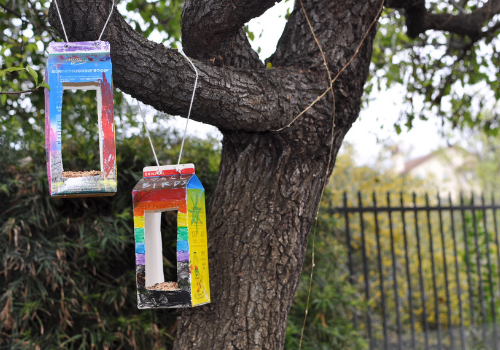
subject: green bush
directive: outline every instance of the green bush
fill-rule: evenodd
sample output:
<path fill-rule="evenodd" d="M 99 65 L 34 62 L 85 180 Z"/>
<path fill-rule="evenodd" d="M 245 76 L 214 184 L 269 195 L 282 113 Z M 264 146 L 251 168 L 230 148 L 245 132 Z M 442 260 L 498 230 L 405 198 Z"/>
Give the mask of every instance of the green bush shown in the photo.
<path fill-rule="evenodd" d="M 332 190 L 327 188 L 322 202 L 322 206 L 317 225 L 314 249 L 315 263 L 307 321 L 302 342 L 302 350 L 367 349 L 367 343 L 363 339 L 359 330 L 354 328 L 353 321 L 354 314 L 366 308 L 366 304 L 362 302 L 358 292 L 349 282 L 349 275 L 347 267 L 347 252 L 345 244 L 339 240 L 341 221 L 329 214 L 325 213 L 332 196 Z M 311 232 L 307 254 L 297 293 L 288 318 L 285 350 L 298 349 L 300 341 L 309 289 L 312 262 L 311 258 L 313 233 Z"/>
<path fill-rule="evenodd" d="M 142 175 L 142 167 L 154 164 L 148 139 L 136 136 L 117 141 L 118 193 L 113 197 L 66 199 L 54 199 L 49 196 L 43 152 L 15 151 L 7 134 L 0 138 L 2 148 L 8 151 L 0 153 L 0 349 L 52 349 L 56 348 L 79 349 L 166 349 L 172 346 L 175 329 L 175 314 L 172 310 L 138 311 L 136 305 L 135 267 L 131 191 Z M 209 197 L 215 186 L 220 154 L 217 143 L 214 139 L 203 140 L 193 139 L 189 141 L 182 162 L 194 162 Z M 67 166 L 77 168 L 93 161 L 91 157 L 81 157 L 87 151 L 85 138 L 74 137 L 66 140 Z M 176 136 L 165 137 L 166 130 L 159 130 L 152 136 L 159 150 L 159 158 L 164 162 L 175 162 L 179 146 Z M 166 261 L 175 261 L 175 247 L 166 253 Z M 33 154 L 33 160 L 24 158 L 28 154 Z M 42 140 L 36 141 L 43 151 Z M 175 242 L 175 235 L 170 238 Z"/>

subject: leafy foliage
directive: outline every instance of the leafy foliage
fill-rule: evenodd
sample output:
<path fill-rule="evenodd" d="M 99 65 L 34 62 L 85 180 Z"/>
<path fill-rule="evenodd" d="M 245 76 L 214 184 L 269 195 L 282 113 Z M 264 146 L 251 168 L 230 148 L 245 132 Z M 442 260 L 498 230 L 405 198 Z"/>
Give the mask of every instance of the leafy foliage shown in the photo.
<path fill-rule="evenodd" d="M 128 0 L 126 6 L 127 12 L 126 17 L 133 28 L 147 38 L 150 38 L 152 34 L 156 32 L 157 36 L 162 38 L 162 43 L 167 43 L 176 48 L 181 36 L 181 28 L 180 21 L 182 8 L 184 4 L 184 0 L 156 1 Z M 135 12 L 139 14 L 141 21 L 131 14 Z"/>
<path fill-rule="evenodd" d="M 39 82 L 39 79 L 38 72 L 34 70 L 29 64 L 26 68 L 22 67 L 12 67 L 2 70 L 0 70 L 0 77 L 4 77 L 6 73 L 11 72 L 17 72 L 21 71 L 26 70 L 34 81 L 35 82 L 35 86 L 34 90 L 38 90 L 41 87 L 46 88 L 50 90 L 50 87 L 43 81 Z M 0 85 L 0 91 L 1 93 L 2 89 Z"/>
<path fill-rule="evenodd" d="M 342 205 L 342 194 L 347 191 L 353 199 L 360 190 L 371 196 L 371 191 L 383 192 L 390 191 L 399 191 L 404 188 L 422 186 L 422 180 L 401 177 L 389 171 L 383 171 L 363 166 L 356 166 L 353 161 L 354 149 L 347 145 L 344 152 L 338 156 L 330 183 L 325 192 L 318 221 L 315 248 L 315 264 L 308 321 L 304 334 L 303 349 L 365 349 L 368 345 L 361 335 L 360 330 L 354 328 L 353 319 L 356 314 L 362 314 L 373 303 L 378 301 L 363 301 L 361 284 L 351 284 L 347 263 L 347 256 L 343 217 L 331 215 L 328 211 L 331 207 Z M 287 331 L 286 349 L 296 349 L 299 343 L 309 287 L 311 260 L 306 260 L 301 277 L 299 288 L 289 316 Z M 308 257 L 312 254 L 311 241 L 308 250 Z"/>
<path fill-rule="evenodd" d="M 337 219 L 328 214 L 322 214 L 319 219 L 314 249 L 315 265 L 307 321 L 302 344 L 304 350 L 367 349 L 367 344 L 353 325 L 353 315 L 360 310 L 365 309 L 367 304 L 361 301 L 356 287 L 350 284 L 349 275 L 346 264 L 347 254 L 345 247 L 338 234 L 341 222 Z M 298 349 L 304 320 L 304 313 L 306 309 L 312 261 L 307 257 L 306 259 L 301 276 L 298 290 L 288 318 L 285 349 Z M 327 190 L 322 206 L 322 213 L 326 212 L 331 194 L 331 190 Z M 311 235 L 307 256 L 310 257 L 312 253 L 312 233 Z"/>
<path fill-rule="evenodd" d="M 371 92 L 374 86 L 381 90 L 401 86 L 405 90 L 404 107 L 399 121 L 396 125 L 396 129 L 399 133 L 403 125 L 410 130 L 416 117 L 425 120 L 437 117 L 441 118 L 443 124 L 461 129 L 465 127 L 481 129 L 488 133 L 495 132 L 500 127 L 498 115 L 498 101 L 500 96 L 499 83 L 500 73 L 497 68 L 500 62 L 500 54 L 498 50 L 498 26 L 490 28 L 485 23 L 485 30 L 490 31 L 488 35 L 474 40 L 468 37 L 437 31 L 429 31 L 412 40 L 404 33 L 405 21 L 400 12 L 386 8 L 380 21 L 380 27 L 375 40 L 372 61 L 372 76 L 366 91 Z M 429 0 L 427 6 L 434 14 L 445 13 L 454 15 L 460 13 L 448 2 Z M 465 13 L 469 13 L 481 6 L 485 1 L 463 2 Z M 488 109 L 496 111 L 485 120 L 483 112 Z"/>
<path fill-rule="evenodd" d="M 72 349 L 96 348 L 105 349 L 162 349 L 171 347 L 175 325 L 174 312 L 167 310 L 150 311 L 136 310 L 134 243 L 131 203 L 131 189 L 142 176 L 142 167 L 152 164 L 149 140 L 135 136 L 130 138 L 120 138 L 118 144 L 118 191 L 115 197 L 72 199 L 53 199 L 49 197 L 44 157 L 19 160 L 22 151 L 3 152 L 0 158 L 0 257 L 0 348 L 39 349 L 67 348 Z M 185 162 L 196 162 L 197 172 L 204 183 L 209 197 L 215 187 L 220 155 L 218 143 L 212 139 L 204 140 L 192 139 L 184 155 Z M 153 138 L 157 145 L 163 144 L 159 156 L 164 163 L 175 161 L 180 144 L 175 136 L 165 137 L 165 129 L 153 131 Z M 75 137 L 66 139 L 68 156 L 65 165 L 79 167 L 85 162 L 91 163 L 93 159 L 80 157 L 88 147 L 86 138 Z M 175 241 L 175 230 L 164 232 L 164 239 Z M 166 252 L 166 262 L 175 260 L 175 248 Z M 7 148 L 8 135 L 4 135 L 1 146 Z M 43 139 L 36 139 L 37 146 L 43 149 Z"/>
<path fill-rule="evenodd" d="M 161 349 L 171 347 L 175 325 L 174 314 L 170 311 L 140 311 L 136 309 L 130 191 L 140 177 L 142 167 L 154 163 L 147 141 L 128 132 L 138 127 L 135 111 L 121 92 L 115 89 L 114 98 L 116 117 L 119 190 L 114 198 L 52 200 L 48 194 L 45 165 L 43 94 L 40 90 L 29 95 L 0 95 L 0 146 L 5 150 L 0 157 L 0 348 L 26 349 L 79 348 Z M 499 128 L 495 102 L 500 98 L 497 43 L 497 36 L 486 37 L 476 42 L 447 33 L 430 33 L 413 40 L 403 34 L 403 18 L 395 11 L 386 9 L 374 47 L 372 79 L 366 90 L 404 86 L 406 110 L 396 128 L 401 131 L 401 124 L 410 129 L 415 118 L 427 119 L 436 115 L 458 127 L 479 127 L 494 135 Z M 338 219 L 322 215 L 319 222 L 316 249 L 316 269 L 304 349 L 332 349 L 361 348 L 365 345 L 350 322 L 353 314 L 370 306 L 359 300 L 359 291 L 350 285 L 346 268 L 340 261 L 347 261 Z M 29 0 L 25 2 L 9 0 L 0 6 L 0 62 L 2 91 L 18 91 L 38 88 L 45 60 L 44 52 L 49 42 L 58 40 L 55 31 L 47 25 L 48 2 Z M 64 97 L 63 140 L 66 166 L 81 169 L 97 165 L 94 115 L 87 113 L 95 109 L 94 101 L 79 92 Z M 160 37 L 163 42 L 176 46 L 180 38 L 180 16 L 183 0 L 157 1 L 127 0 L 125 15 L 133 27 L 147 37 Z M 334 196 L 345 190 L 353 194 L 358 190 L 396 191 L 411 184 L 418 186 L 418 181 L 401 180 L 367 168 L 357 168 L 346 159 L 339 158 L 335 170 L 334 183 L 322 205 L 330 206 Z M 193 139 L 186 150 L 184 160 L 195 162 L 209 196 L 215 187 L 220 154 L 216 141 Z M 306 262 L 296 300 L 292 308 L 287 329 L 286 348 L 296 348 L 300 336 L 311 265 Z M 162 162 L 175 162 L 178 143 L 177 135 L 168 136 L 165 129 L 159 128 L 152 134 Z M 454 11 L 433 0 L 430 4 L 439 11 Z M 70 109 L 79 102 L 87 107 L 84 111 Z M 174 249 L 170 249 L 165 261 L 173 260 Z M 465 10 L 472 11 L 477 1 L 468 4 Z M 479 113 L 486 108 L 493 110 L 491 114 Z"/>

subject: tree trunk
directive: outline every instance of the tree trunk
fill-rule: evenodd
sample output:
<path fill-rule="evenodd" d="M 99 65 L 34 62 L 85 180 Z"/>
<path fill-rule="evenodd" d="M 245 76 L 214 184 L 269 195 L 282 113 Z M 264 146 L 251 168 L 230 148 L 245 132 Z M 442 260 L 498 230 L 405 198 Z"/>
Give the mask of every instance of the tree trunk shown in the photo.
<path fill-rule="evenodd" d="M 276 131 L 289 123 L 314 100 L 328 88 L 329 82 L 322 56 L 307 24 L 299 1 L 296 5 L 274 55 L 270 59 L 275 69 L 265 69 L 248 42 L 241 27 L 250 19 L 260 15 L 275 2 L 267 0 L 187 0 L 181 17 L 184 49 L 200 71 L 200 81 L 193 109 L 193 119 L 217 126 L 223 133 L 223 147 L 218 184 L 208 211 L 208 232 L 212 304 L 183 311 L 179 319 L 175 349 L 283 349 L 286 321 L 297 287 L 310 233 L 326 177 L 331 173 L 336 155 L 346 133 L 359 114 L 364 83 L 367 79 L 375 30 L 370 31 L 356 57 L 334 84 L 336 112 L 330 92 L 287 129 Z M 166 113 L 187 115 L 194 77 L 188 62 L 175 51 L 147 41 L 132 30 L 116 11 L 102 39 L 111 42 L 115 86 Z M 306 11 L 325 53 L 329 68 L 334 76 L 350 61 L 376 17 L 381 4 L 381 0 L 304 0 Z M 60 6 L 70 40 L 94 40 L 105 22 L 109 2 L 86 0 L 73 5 L 73 0 L 59 0 Z M 51 24 L 60 30 L 57 14 L 51 8 Z"/>

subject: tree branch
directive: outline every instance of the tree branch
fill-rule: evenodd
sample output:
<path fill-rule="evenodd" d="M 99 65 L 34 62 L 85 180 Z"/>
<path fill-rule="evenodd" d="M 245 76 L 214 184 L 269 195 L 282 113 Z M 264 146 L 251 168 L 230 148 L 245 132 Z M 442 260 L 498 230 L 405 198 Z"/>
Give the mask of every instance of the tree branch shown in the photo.
<path fill-rule="evenodd" d="M 408 36 L 415 38 L 420 34 L 428 30 L 436 30 L 445 31 L 463 36 L 468 36 L 475 41 L 484 36 L 482 29 L 485 22 L 493 18 L 495 15 L 500 13 L 500 0 L 491 0 L 479 8 L 466 15 L 462 5 L 452 0 L 449 2 L 458 9 L 462 13 L 455 15 L 445 13 L 435 14 L 429 13 L 425 6 L 425 0 L 386 0 L 386 6 L 390 8 L 404 9 L 408 31 Z"/>
<path fill-rule="evenodd" d="M 465 15 L 466 13 L 463 7 L 455 1 L 453 0 L 448 0 L 450 4 L 462 14 Z"/>
<path fill-rule="evenodd" d="M 208 59 L 213 57 L 213 52 L 218 49 L 225 42 L 227 38 L 233 36 L 250 20 L 261 15 L 268 9 L 281 0 L 214 0 L 210 1 L 186 0 L 183 10 L 182 17 L 182 29 L 183 45 L 186 49 L 186 53 L 198 59 L 203 58 Z"/>
<path fill-rule="evenodd" d="M 187 0 L 184 6 L 182 16 L 182 27 L 183 47 L 188 55 L 201 60 L 211 60 L 214 64 L 219 66 L 228 65 L 241 68 L 264 68 L 257 54 L 252 48 L 243 29 L 243 25 L 251 19 L 259 16 L 275 4 L 275 0 L 252 0 L 248 1 L 238 0 L 215 0 L 209 1 Z"/>
<path fill-rule="evenodd" d="M 193 61 L 200 73 L 198 87 L 192 111 L 192 119 L 210 124 L 225 130 L 265 131 L 277 129 L 288 122 L 280 119 L 279 115 L 290 115 L 290 119 L 308 105 L 305 100 L 312 100 L 321 92 L 321 88 L 312 86 L 307 89 L 302 88 L 303 82 L 318 80 L 315 76 L 292 68 L 277 70 L 262 69 L 244 70 L 227 67 L 218 67 L 209 62 Z M 194 73 L 185 58 L 176 51 L 146 40 L 128 25 L 118 11 L 114 11 L 102 39 L 110 42 L 113 67 L 113 81 L 115 86 L 157 109 L 173 115 L 187 115 L 194 82 Z M 96 0 L 77 2 L 70 0 L 59 0 L 59 5 L 69 39 L 73 41 L 96 40 L 109 12 L 109 3 Z M 52 4 L 49 15 L 50 23 L 61 33 L 60 21 Z"/>
<path fill-rule="evenodd" d="M 0 3 L 0 8 L 4 9 L 5 11 L 10 13 L 14 15 L 22 21 L 28 23 L 30 23 L 24 19 L 23 18 L 21 14 L 15 11 Z"/>
<path fill-rule="evenodd" d="M 34 89 L 32 89 L 20 91 L 8 92 L 4 92 L 0 91 L 0 94 L 11 95 L 20 95 L 26 93 L 30 93 L 38 91 L 38 88 Z"/>
<path fill-rule="evenodd" d="M 32 2 L 31 0 L 27 0 L 27 2 L 32 12 L 34 12 L 37 19 L 38 19 L 39 25 L 34 26 L 34 22 L 33 24 L 35 32 L 40 30 L 39 29 L 42 27 L 46 30 L 53 40 L 56 40 L 53 29 L 48 27 L 45 23 L 46 23 L 47 17 L 46 19 L 44 15 L 43 19 L 39 14 L 36 8 Z"/>

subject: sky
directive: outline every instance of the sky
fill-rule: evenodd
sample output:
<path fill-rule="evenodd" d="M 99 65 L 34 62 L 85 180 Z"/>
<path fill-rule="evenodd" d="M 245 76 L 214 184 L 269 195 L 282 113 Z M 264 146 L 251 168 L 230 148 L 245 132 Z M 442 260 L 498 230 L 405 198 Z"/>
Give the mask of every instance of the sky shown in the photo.
<path fill-rule="evenodd" d="M 356 164 L 375 165 L 379 155 L 385 145 L 397 145 L 403 152 L 407 159 L 412 159 L 426 155 L 435 150 L 446 145 L 446 141 L 439 133 L 438 119 L 425 121 L 415 120 L 413 128 L 408 132 L 403 126 L 403 132 L 398 136 L 393 126 L 401 113 L 403 97 L 403 88 L 393 88 L 387 91 L 372 93 L 370 105 L 361 111 L 360 116 L 346 136 L 344 142 L 353 145 L 356 153 Z M 257 52 L 260 48 L 259 56 L 263 61 L 273 53 L 286 23 L 285 14 L 293 8 L 293 0 L 280 2 L 264 13 L 261 17 L 253 19 L 248 23 L 249 31 L 254 32 L 254 40 L 250 43 Z M 215 127 L 189 120 L 188 135 L 204 136 L 209 135 L 221 140 L 223 136 Z M 168 124 L 184 131 L 186 120 L 180 117 L 173 117 Z"/>

